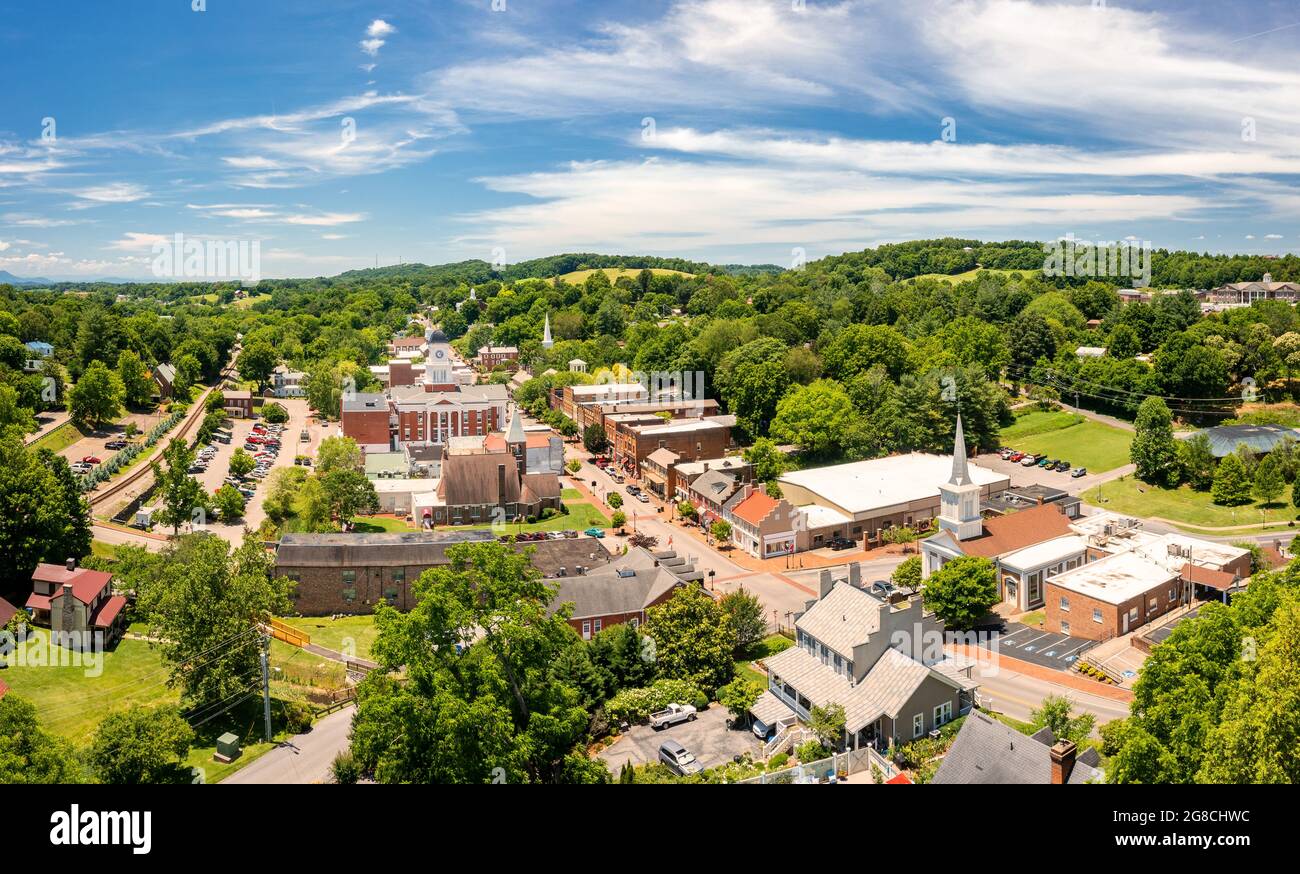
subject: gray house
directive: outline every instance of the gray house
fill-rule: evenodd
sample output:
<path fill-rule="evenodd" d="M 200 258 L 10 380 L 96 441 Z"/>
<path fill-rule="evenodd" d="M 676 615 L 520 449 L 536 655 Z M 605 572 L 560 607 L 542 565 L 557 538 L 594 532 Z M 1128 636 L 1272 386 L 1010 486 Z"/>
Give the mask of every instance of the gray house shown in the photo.
<path fill-rule="evenodd" d="M 971 709 L 978 682 L 971 678 L 971 664 L 962 664 L 942 654 L 942 627 L 934 615 L 924 613 L 919 596 L 894 605 L 869 595 L 854 572 L 848 580 L 833 580 L 829 571 L 822 571 L 820 595 L 795 622 L 797 645 L 767 659 L 770 694 L 800 719 L 807 720 L 813 706 L 842 705 L 846 718 L 844 747 L 855 749 L 870 745 L 880 749 L 912 741 Z M 764 713 L 755 715 L 768 726 L 786 722 L 766 695 L 761 700 Z"/>
<path fill-rule="evenodd" d="M 1104 782 L 1106 775 L 1097 767 L 1101 760 L 1093 747 L 1079 754 L 1075 744 L 1067 740 L 1057 740 L 1051 730 L 1045 727 L 1029 737 L 980 712 L 968 716 L 930 783 L 935 784 L 1075 784 Z"/>

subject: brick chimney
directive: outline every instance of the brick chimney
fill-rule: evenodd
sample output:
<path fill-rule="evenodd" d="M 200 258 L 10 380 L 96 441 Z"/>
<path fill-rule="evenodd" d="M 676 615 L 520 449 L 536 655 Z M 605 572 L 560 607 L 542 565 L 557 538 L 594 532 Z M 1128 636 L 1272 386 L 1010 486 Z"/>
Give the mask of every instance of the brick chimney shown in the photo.
<path fill-rule="evenodd" d="M 1076 753 L 1076 746 L 1073 742 L 1063 739 L 1058 741 L 1050 750 L 1051 764 L 1051 784 L 1067 784 L 1075 763 Z"/>
<path fill-rule="evenodd" d="M 498 500 L 498 506 L 504 508 L 506 501 L 505 468 L 504 464 L 498 463 L 497 468 Z"/>
<path fill-rule="evenodd" d="M 76 570 L 77 564 L 77 559 L 74 557 L 70 557 L 66 559 L 65 564 L 66 570 L 70 572 Z"/>

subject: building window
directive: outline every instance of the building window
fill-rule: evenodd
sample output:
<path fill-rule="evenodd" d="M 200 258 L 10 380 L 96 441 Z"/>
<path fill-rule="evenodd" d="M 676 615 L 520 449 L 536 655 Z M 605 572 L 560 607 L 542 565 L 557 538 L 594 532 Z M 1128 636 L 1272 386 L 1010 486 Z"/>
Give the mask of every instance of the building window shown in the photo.
<path fill-rule="evenodd" d="M 933 713 L 933 726 L 937 728 L 952 719 L 952 705 L 950 700 L 940 705 L 935 707 Z"/>
<path fill-rule="evenodd" d="M 1169 599 L 1171 602 L 1177 600 L 1177 591 L 1176 587 L 1171 587 L 1169 594 Z"/>
<path fill-rule="evenodd" d="M 1063 612 L 1069 612 L 1069 601 L 1067 596 L 1061 596 L 1060 601 L 1060 607 L 1059 609 Z"/>
<path fill-rule="evenodd" d="M 346 588 L 355 588 L 356 572 L 351 570 L 346 570 L 341 572 L 343 587 Z"/>
<path fill-rule="evenodd" d="M 1093 613 L 1093 621 L 1097 623 L 1102 623 L 1103 620 L 1101 608 L 1094 608 Z"/>
<path fill-rule="evenodd" d="M 1070 634 L 1070 626 L 1068 621 L 1061 621 L 1060 624 L 1061 633 L 1066 634 Z"/>
<path fill-rule="evenodd" d="M 1138 617 L 1138 608 L 1134 607 L 1130 609 L 1129 614 L 1128 614 L 1130 622 L 1135 622 Z"/>
<path fill-rule="evenodd" d="M 913 739 L 919 738 L 924 732 L 924 719 L 922 713 L 916 713 L 913 718 Z"/>
<path fill-rule="evenodd" d="M 595 633 L 599 633 L 602 629 L 603 620 L 598 618 L 594 620 L 593 631 Z"/>

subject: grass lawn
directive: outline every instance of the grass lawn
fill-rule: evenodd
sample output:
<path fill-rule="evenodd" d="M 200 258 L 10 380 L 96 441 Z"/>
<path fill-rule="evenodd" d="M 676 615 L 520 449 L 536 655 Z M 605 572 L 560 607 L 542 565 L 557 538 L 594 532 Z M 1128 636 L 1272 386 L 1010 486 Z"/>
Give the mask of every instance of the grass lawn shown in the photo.
<path fill-rule="evenodd" d="M 932 273 L 922 274 L 906 281 L 912 282 L 923 279 L 932 279 L 956 284 L 962 282 L 975 280 L 978 274 L 986 270 L 990 273 L 1005 276 L 1017 275 L 1023 277 L 1037 275 L 1040 271 L 1036 269 L 1013 270 L 1009 269 L 976 268 L 959 274 L 952 275 Z"/>
<path fill-rule="evenodd" d="M 602 270 L 613 284 L 619 277 L 625 276 L 634 280 L 641 271 L 641 268 L 602 268 Z M 597 269 L 586 269 L 567 273 L 557 277 L 562 279 L 569 284 L 581 284 L 591 275 L 597 272 Z M 660 268 L 649 268 L 653 275 L 675 275 L 687 277 L 694 275 L 675 270 Z M 555 277 L 549 281 L 554 284 Z"/>
<path fill-rule="evenodd" d="M 106 543 L 98 540 L 92 540 L 91 549 L 91 554 L 97 557 L 115 560 L 117 557 L 115 545 Z"/>
<path fill-rule="evenodd" d="M 522 532 L 575 530 L 582 531 L 590 527 L 609 528 L 609 521 L 595 506 L 589 503 L 568 504 L 569 513 L 531 524 L 506 523 L 502 533 L 513 534 Z M 467 526 L 462 525 L 442 526 L 438 530 L 487 529 L 493 527 L 491 522 Z M 631 525 L 631 511 L 625 507 L 624 510 Z"/>
<path fill-rule="evenodd" d="M 283 617 L 284 622 L 310 635 L 311 643 L 341 652 L 350 652 L 357 657 L 369 659 L 372 645 L 377 635 L 373 614 L 332 619 L 328 617 Z"/>
<path fill-rule="evenodd" d="M 1020 416 L 1015 423 L 1001 432 L 999 440 L 1002 444 L 1019 450 L 1068 460 L 1072 466 L 1088 468 L 1089 473 L 1098 473 L 1114 469 L 1129 463 L 1129 449 L 1133 436 L 1132 432 L 1064 412 L 1045 413 L 1036 411 Z"/>
<path fill-rule="evenodd" d="M 1026 613 L 1021 616 L 1019 620 L 1023 625 L 1034 627 L 1041 627 L 1045 619 L 1045 613 L 1041 610 Z"/>
<path fill-rule="evenodd" d="M 563 501 L 580 501 L 587 500 L 586 496 L 578 489 L 568 488 L 563 488 L 561 497 Z"/>
<path fill-rule="evenodd" d="M 1179 523 L 1206 528 L 1222 528 L 1241 525 L 1258 525 L 1261 521 L 1262 504 L 1254 503 L 1231 508 L 1214 504 L 1210 492 L 1197 492 L 1186 486 L 1171 490 L 1152 487 L 1129 476 L 1085 491 L 1081 496 L 1084 501 L 1097 507 L 1142 517 L 1155 516 Z M 1266 509 L 1269 527 L 1285 527 L 1288 520 L 1295 518 L 1295 510 L 1280 500 Z"/>
<path fill-rule="evenodd" d="M 29 444 L 29 448 L 33 451 L 43 448 L 47 448 L 56 453 L 60 452 L 87 436 L 89 432 L 83 433 L 70 422 L 66 422 Z"/>
<path fill-rule="evenodd" d="M 772 656 L 794 645 L 793 641 L 783 635 L 773 634 L 764 638 L 743 654 L 742 659 L 736 663 L 736 672 L 739 676 L 759 682 L 766 688 L 768 680 L 767 675 L 752 666 L 752 662 Z"/>
<path fill-rule="evenodd" d="M 358 533 L 401 532 L 418 530 L 403 519 L 383 516 L 371 516 L 367 517 L 357 517 L 353 520 L 354 524 L 354 531 Z"/>

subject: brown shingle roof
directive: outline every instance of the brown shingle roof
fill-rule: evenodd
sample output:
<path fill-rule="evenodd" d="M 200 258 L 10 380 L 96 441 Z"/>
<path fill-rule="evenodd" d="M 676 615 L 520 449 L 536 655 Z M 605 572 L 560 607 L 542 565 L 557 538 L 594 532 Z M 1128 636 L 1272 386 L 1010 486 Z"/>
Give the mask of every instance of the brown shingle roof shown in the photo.
<path fill-rule="evenodd" d="M 444 459 L 438 493 L 448 506 L 498 505 L 518 502 L 520 498 L 520 479 L 514 457 L 507 454 L 493 453 L 473 455 L 450 455 Z M 504 495 L 498 472 L 499 467 L 504 468 Z"/>
<path fill-rule="evenodd" d="M 983 521 L 983 536 L 959 542 L 961 550 L 968 555 L 992 558 L 1061 536 L 1070 534 L 1069 520 L 1056 504 L 1046 504 Z"/>
<path fill-rule="evenodd" d="M 1180 576 L 1186 581 L 1208 586 L 1220 591 L 1229 591 L 1238 581 L 1234 575 L 1223 571 L 1198 566 L 1187 562 L 1180 571 Z"/>

